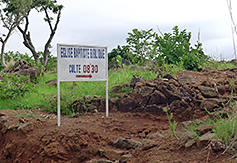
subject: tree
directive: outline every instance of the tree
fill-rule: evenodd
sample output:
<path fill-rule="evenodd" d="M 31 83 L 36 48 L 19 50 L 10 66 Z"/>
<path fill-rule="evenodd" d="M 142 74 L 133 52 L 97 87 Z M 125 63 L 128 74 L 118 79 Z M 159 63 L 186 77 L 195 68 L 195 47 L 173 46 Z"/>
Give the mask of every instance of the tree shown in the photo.
<path fill-rule="evenodd" d="M 159 62 L 163 60 L 166 62 L 164 63 L 172 64 L 176 64 L 180 62 L 182 62 L 185 69 L 189 70 L 193 70 L 197 68 L 199 64 L 200 59 L 202 58 L 201 54 L 202 48 L 201 49 L 202 44 L 198 41 L 197 40 L 197 44 L 193 45 L 196 47 L 191 47 L 191 32 L 187 32 L 186 29 L 179 31 L 179 30 L 178 26 L 176 26 L 172 29 L 174 33 L 165 33 L 160 36 L 157 35 L 155 43 L 159 55 L 155 59 Z"/>
<path fill-rule="evenodd" d="M 237 35 L 237 25 L 235 23 L 232 12 L 232 5 L 231 0 L 227 0 L 228 9 L 230 14 L 231 22 L 232 36 L 233 44 L 234 52 L 235 60 L 237 57 L 237 53 L 235 43 L 235 35 Z"/>
<path fill-rule="evenodd" d="M 5 60 L 4 56 L 5 46 L 11 35 L 15 29 L 22 21 L 22 20 L 26 14 L 26 12 L 29 6 L 26 4 L 29 4 L 31 0 L 0 0 L 1 4 L 0 12 L 1 22 L 3 26 L 7 31 L 3 33 L 1 33 L 0 40 L 1 44 L 2 42 L 1 51 L 1 63 L 4 69 L 6 66 Z"/>
<path fill-rule="evenodd" d="M 155 32 L 151 32 L 154 30 L 152 28 L 147 31 L 145 30 L 132 29 L 133 33 L 128 33 L 129 37 L 126 39 L 128 44 L 134 55 L 137 59 L 139 63 L 140 60 L 140 62 L 144 59 L 153 59 L 154 56 L 153 51 L 153 45 L 156 34 Z"/>
<path fill-rule="evenodd" d="M 28 13 L 25 17 L 24 15 L 25 24 L 23 29 L 19 24 L 17 27 L 21 33 L 23 37 L 23 44 L 31 51 L 37 65 L 40 61 L 40 57 L 35 48 L 32 41 L 31 36 L 29 29 L 29 16 L 30 12 L 32 9 L 36 9 L 39 12 L 44 12 L 45 14 L 45 16 L 44 21 L 48 24 L 50 31 L 49 37 L 45 44 L 43 54 L 43 59 L 41 63 L 44 67 L 45 67 L 48 61 L 48 58 L 50 53 L 49 48 L 57 29 L 60 19 L 61 15 L 61 11 L 63 7 L 62 5 L 57 5 L 56 3 L 58 2 L 55 0 L 33 0 L 30 10 L 28 10 Z M 53 22 L 54 18 L 49 15 L 50 12 L 57 15 L 57 17 L 55 23 Z"/>

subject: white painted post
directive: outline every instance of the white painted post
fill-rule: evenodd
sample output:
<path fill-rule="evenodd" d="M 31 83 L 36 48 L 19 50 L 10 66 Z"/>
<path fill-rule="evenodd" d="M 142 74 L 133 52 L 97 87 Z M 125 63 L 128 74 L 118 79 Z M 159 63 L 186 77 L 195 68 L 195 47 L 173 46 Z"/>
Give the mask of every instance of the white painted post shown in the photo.
<path fill-rule="evenodd" d="M 108 117 L 109 113 L 109 107 L 108 104 L 109 106 L 108 101 L 109 101 L 108 98 L 109 98 L 108 95 L 108 78 L 106 81 L 106 117 Z"/>

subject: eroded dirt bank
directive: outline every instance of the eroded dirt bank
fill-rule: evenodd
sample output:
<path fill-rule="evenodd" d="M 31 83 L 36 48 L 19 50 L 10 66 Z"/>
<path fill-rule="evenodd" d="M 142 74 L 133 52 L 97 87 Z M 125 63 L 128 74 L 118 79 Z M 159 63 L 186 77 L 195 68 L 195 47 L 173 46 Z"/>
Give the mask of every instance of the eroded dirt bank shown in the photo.
<path fill-rule="evenodd" d="M 129 93 L 123 93 L 120 86 L 115 87 L 113 91 L 118 92 L 118 100 L 115 102 L 112 98 L 110 101 L 110 112 L 109 117 L 105 117 L 103 99 L 96 99 L 91 106 L 91 112 L 96 109 L 98 113 L 88 113 L 84 116 L 79 116 L 75 118 L 62 117 L 62 122 L 61 127 L 57 127 L 57 119 L 56 115 L 34 110 L 4 110 L 0 111 L 0 158 L 2 163 L 23 162 L 85 162 L 98 163 L 121 162 L 135 163 L 176 162 L 198 163 L 207 162 L 234 162 L 233 153 L 229 151 L 222 155 L 223 150 L 215 151 L 205 142 L 201 145 L 194 142 L 191 146 L 187 146 L 181 143 L 180 137 L 184 131 L 182 128 L 183 122 L 195 119 L 205 120 L 207 113 L 205 107 L 211 114 L 223 110 L 223 106 L 228 104 L 232 92 L 233 99 L 236 99 L 236 93 L 237 84 L 236 69 L 225 69 L 227 70 L 200 72 L 180 71 L 176 76 L 170 75 L 163 76 L 152 81 L 145 81 L 136 75 L 131 82 L 124 85 L 123 87 L 133 87 L 133 91 Z M 179 123 L 177 131 L 178 139 L 171 134 L 166 115 L 162 108 L 167 107 L 170 112 L 174 113 L 174 119 Z M 80 111 L 80 102 L 75 109 Z"/>

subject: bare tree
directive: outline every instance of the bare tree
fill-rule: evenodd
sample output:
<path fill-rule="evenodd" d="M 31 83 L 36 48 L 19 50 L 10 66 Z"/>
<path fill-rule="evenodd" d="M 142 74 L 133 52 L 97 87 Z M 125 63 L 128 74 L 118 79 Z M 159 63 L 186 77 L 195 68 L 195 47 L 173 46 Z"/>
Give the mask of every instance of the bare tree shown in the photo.
<path fill-rule="evenodd" d="M 45 13 L 45 17 L 44 19 L 47 23 L 50 29 L 50 32 L 49 37 L 45 44 L 44 48 L 43 57 L 41 64 L 45 67 L 48 61 L 48 57 L 50 53 L 49 49 L 50 47 L 50 45 L 55 34 L 60 20 L 61 15 L 61 11 L 63 7 L 62 5 L 57 5 L 56 3 L 58 2 L 55 0 L 35 0 L 32 5 L 31 8 L 31 9 L 35 9 L 39 12 L 43 12 Z M 29 14 L 31 10 L 29 10 L 28 15 L 24 16 L 25 24 L 23 29 L 19 24 L 17 27 L 21 33 L 23 37 L 23 44 L 31 51 L 37 65 L 40 62 L 39 55 L 36 50 L 34 46 L 31 38 L 31 34 L 29 30 Z M 57 17 L 55 22 L 53 25 L 53 17 L 50 17 L 49 14 L 51 11 L 53 14 L 57 14 Z"/>
<path fill-rule="evenodd" d="M 236 59 L 237 55 L 236 57 L 236 52 L 235 39 L 235 35 L 237 35 L 237 27 L 234 20 L 232 12 L 232 9 L 231 0 L 226 0 L 227 2 L 228 7 L 230 15 L 231 21 L 232 36 L 233 41 L 233 45 L 235 58 Z"/>
<path fill-rule="evenodd" d="M 25 11 L 26 11 L 28 7 L 27 5 L 29 0 L 4 0 L 6 1 L 1 0 L 0 3 L 0 14 L 2 26 L 6 29 L 6 32 L 1 33 L 0 38 L 0 42 L 2 43 L 1 48 L 1 63 L 4 68 L 6 67 L 6 61 L 5 63 L 4 53 L 6 44 L 10 37 L 13 32 L 17 26 L 21 23 L 23 19 L 26 14 Z M 12 12 L 13 10 L 14 8 L 14 12 Z"/>

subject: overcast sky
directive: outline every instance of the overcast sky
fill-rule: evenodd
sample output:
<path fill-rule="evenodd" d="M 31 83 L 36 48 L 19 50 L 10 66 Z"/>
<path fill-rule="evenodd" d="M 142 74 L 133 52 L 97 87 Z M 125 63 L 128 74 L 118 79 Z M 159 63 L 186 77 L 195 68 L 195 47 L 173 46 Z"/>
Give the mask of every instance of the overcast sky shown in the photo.
<path fill-rule="evenodd" d="M 193 45 L 197 41 L 198 31 L 200 28 L 201 36 L 201 40 L 205 53 L 217 59 L 222 59 L 229 60 L 234 58 L 232 42 L 232 35 L 230 17 L 226 0 L 146 0 L 144 1 L 132 0 L 58 0 L 58 4 L 63 4 L 64 7 L 58 29 L 52 43 L 53 49 L 53 55 L 57 56 L 57 43 L 87 45 L 108 46 L 108 50 L 110 51 L 118 45 L 125 45 L 128 35 L 127 33 L 132 31 L 132 29 L 136 28 L 140 30 L 146 30 L 153 28 L 158 34 L 157 25 L 163 33 L 168 32 L 172 32 L 172 28 L 176 25 L 178 25 L 180 30 L 187 29 L 188 32 L 192 32 L 192 41 Z M 30 27 L 32 39 L 37 51 L 42 51 L 49 34 L 49 28 L 43 20 L 44 15 L 33 12 L 30 16 Z M 31 53 L 22 45 L 22 37 L 19 32 L 15 32 L 10 39 L 7 45 L 6 51 L 19 51 L 22 53 Z M 232 1 L 232 5 L 234 17 L 237 24 L 237 2 Z"/>

